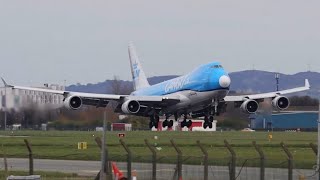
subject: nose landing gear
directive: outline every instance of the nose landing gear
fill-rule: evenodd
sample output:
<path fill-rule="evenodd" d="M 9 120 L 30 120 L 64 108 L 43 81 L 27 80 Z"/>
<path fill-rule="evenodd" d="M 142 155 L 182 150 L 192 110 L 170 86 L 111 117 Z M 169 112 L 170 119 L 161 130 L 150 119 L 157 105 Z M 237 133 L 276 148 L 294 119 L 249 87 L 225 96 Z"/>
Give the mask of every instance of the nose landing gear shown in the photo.
<path fill-rule="evenodd" d="M 207 117 L 209 116 L 205 116 L 204 120 L 203 127 L 205 130 L 208 126 L 211 130 L 212 126 L 212 123 L 214 119 L 214 117 L 212 116 Z"/>

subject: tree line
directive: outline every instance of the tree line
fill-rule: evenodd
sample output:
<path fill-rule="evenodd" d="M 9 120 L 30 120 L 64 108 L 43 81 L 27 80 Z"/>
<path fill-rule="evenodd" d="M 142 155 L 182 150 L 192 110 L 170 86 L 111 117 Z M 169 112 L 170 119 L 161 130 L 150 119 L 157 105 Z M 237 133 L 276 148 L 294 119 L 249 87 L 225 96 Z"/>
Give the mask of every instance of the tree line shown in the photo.
<path fill-rule="evenodd" d="M 110 124 L 116 122 L 131 123 L 134 129 L 148 129 L 149 118 L 143 117 L 139 117 L 131 115 L 127 116 L 123 119 L 119 120 L 119 114 L 113 112 L 112 107 L 104 108 L 98 108 L 86 106 L 79 110 L 70 110 L 65 108 L 53 109 L 40 109 L 36 106 L 31 104 L 26 107 L 19 110 L 20 111 L 10 110 L 7 113 L 7 125 L 21 124 L 24 129 L 36 129 L 41 127 L 41 124 L 48 124 L 48 128 L 60 130 L 93 130 L 97 127 L 101 127 L 103 123 L 103 111 L 107 111 L 107 126 L 110 130 Z M 218 126 L 226 127 L 227 128 L 240 129 L 247 126 L 248 122 L 248 115 L 241 112 L 241 110 L 232 106 L 232 104 L 228 104 L 227 111 L 216 118 L 218 121 Z M 319 100 L 308 96 L 291 96 L 289 98 L 291 106 L 296 106 L 303 107 L 310 106 L 314 107 L 319 105 Z M 115 75 L 111 87 L 114 94 L 129 94 L 133 91 L 132 87 L 125 84 Z M 0 111 L 0 128 L 4 129 L 4 111 Z"/>

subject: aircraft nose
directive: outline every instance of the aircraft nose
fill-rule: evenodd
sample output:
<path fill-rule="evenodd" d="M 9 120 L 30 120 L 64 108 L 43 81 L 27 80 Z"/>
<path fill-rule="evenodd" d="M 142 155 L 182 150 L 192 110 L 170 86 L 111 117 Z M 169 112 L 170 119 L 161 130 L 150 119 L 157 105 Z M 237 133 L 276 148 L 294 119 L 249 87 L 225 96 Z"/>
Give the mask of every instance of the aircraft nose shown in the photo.
<path fill-rule="evenodd" d="M 222 75 L 219 79 L 219 85 L 224 88 L 225 88 L 229 87 L 231 82 L 230 77 L 226 75 Z"/>

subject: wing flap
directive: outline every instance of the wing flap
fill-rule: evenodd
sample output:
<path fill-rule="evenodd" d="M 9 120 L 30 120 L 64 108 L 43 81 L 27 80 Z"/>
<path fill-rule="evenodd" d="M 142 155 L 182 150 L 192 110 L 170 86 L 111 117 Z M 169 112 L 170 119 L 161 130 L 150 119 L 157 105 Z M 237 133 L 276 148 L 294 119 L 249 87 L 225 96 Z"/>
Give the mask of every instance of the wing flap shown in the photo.
<path fill-rule="evenodd" d="M 119 100 L 124 97 L 126 97 L 129 95 L 122 95 L 104 94 L 87 93 L 77 92 L 65 91 L 49 89 L 41 88 L 26 87 L 20 86 L 14 86 L 6 84 L 6 87 L 9 87 L 13 89 L 24 90 L 30 91 L 34 91 L 48 93 L 63 95 L 65 96 L 63 97 L 74 96 L 78 96 L 84 99 L 87 98 L 92 99 L 96 99 L 115 100 Z"/>
<path fill-rule="evenodd" d="M 100 99 L 94 99 L 86 98 L 82 98 L 82 101 L 84 105 L 88 105 L 98 107 L 106 107 L 109 102 L 108 100 Z"/>
<path fill-rule="evenodd" d="M 181 101 L 178 97 L 166 96 L 134 96 L 124 95 L 104 94 L 86 93 L 56 90 L 41 88 L 28 87 L 18 86 L 9 85 L 2 79 L 6 87 L 9 87 L 13 89 L 32 91 L 33 91 L 56 94 L 63 95 L 65 98 L 71 96 L 76 96 L 80 97 L 85 105 L 90 105 L 98 107 L 105 107 L 109 102 L 110 101 L 117 101 L 121 103 L 125 100 L 134 100 L 139 101 L 140 104 L 146 106 L 160 107 L 177 104 Z"/>

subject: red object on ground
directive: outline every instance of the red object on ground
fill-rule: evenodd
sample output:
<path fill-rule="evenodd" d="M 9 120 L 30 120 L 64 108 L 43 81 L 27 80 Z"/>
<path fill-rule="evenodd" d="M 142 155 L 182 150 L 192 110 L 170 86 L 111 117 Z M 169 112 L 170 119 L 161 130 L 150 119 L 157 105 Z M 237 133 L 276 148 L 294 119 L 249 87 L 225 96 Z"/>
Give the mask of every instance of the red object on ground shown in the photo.
<path fill-rule="evenodd" d="M 125 123 L 112 123 L 112 130 L 115 131 L 125 131 Z"/>
<path fill-rule="evenodd" d="M 116 178 L 117 177 L 119 179 L 123 178 L 123 174 L 118 168 L 115 163 L 115 162 L 110 163 L 112 164 L 113 171 Z"/>
<path fill-rule="evenodd" d="M 201 121 L 193 121 L 191 127 L 188 129 L 192 131 L 192 128 L 195 127 L 202 127 L 203 126 L 203 122 Z"/>

